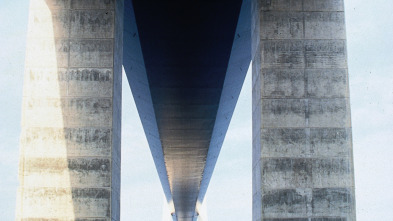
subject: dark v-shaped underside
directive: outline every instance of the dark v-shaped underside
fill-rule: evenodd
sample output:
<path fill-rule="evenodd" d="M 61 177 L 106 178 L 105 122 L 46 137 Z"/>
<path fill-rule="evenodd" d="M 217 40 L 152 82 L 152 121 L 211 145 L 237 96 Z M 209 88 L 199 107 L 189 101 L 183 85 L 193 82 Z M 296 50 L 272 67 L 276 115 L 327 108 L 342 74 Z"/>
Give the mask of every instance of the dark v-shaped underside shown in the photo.
<path fill-rule="evenodd" d="M 135 0 L 125 2 L 124 65 L 134 96 L 164 190 L 169 202 L 173 201 L 176 220 L 194 220 L 197 200 L 202 201 L 216 161 L 246 73 L 250 59 L 250 46 L 249 26 L 249 20 L 238 16 L 249 12 L 248 1 L 242 4 L 242 0 L 178 1 L 148 0 Z M 234 49 L 240 51 L 235 55 Z"/>

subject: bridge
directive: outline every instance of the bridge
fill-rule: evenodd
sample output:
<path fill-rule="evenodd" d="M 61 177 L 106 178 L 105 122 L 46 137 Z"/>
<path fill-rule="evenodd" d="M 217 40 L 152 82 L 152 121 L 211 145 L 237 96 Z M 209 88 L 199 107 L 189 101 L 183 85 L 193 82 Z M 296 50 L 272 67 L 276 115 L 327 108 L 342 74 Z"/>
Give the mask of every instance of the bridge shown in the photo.
<path fill-rule="evenodd" d="M 344 11 L 343 0 L 226 0 L 198 1 L 114 0 L 31 0 L 27 44 L 22 124 L 17 220 L 120 220 L 120 162 L 128 157 L 121 155 L 121 112 L 128 112 L 121 108 L 121 74 L 124 67 L 165 195 L 174 221 L 194 221 L 198 219 L 198 205 L 202 204 L 249 65 L 252 60 L 253 81 L 253 220 L 277 221 L 281 220 L 344 221 L 355 221 L 355 206 L 351 132 Z"/>

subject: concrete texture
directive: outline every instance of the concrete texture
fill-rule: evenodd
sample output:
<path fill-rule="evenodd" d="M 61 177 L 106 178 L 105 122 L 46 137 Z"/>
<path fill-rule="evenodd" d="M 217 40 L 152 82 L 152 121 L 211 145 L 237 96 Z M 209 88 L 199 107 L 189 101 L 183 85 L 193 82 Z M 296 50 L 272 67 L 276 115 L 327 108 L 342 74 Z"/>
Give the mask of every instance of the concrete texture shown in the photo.
<path fill-rule="evenodd" d="M 24 86 L 17 220 L 104 220 L 118 221 L 120 217 L 120 166 L 121 102 L 121 67 L 123 62 L 171 213 L 175 221 L 196 220 L 226 133 L 251 57 L 253 61 L 253 220 L 276 221 L 355 221 L 355 206 L 351 128 L 343 0 L 239 0 L 216 2 L 203 3 L 186 11 L 182 1 L 169 3 L 138 1 L 106 0 L 31 0 Z M 125 55 L 123 61 L 123 27 Z"/>
<path fill-rule="evenodd" d="M 121 81 L 123 14 L 123 2 L 112 0 L 30 0 L 30 9 L 25 71 L 19 176 L 20 184 L 18 189 L 17 216 L 16 220 L 120 220 L 120 151 L 121 117 Z"/>
<path fill-rule="evenodd" d="M 330 220 L 355 221 L 355 206 L 352 144 L 346 51 L 344 9 L 342 0 L 254 0 L 252 4 L 252 46 L 253 68 L 253 220 L 276 221 Z"/>

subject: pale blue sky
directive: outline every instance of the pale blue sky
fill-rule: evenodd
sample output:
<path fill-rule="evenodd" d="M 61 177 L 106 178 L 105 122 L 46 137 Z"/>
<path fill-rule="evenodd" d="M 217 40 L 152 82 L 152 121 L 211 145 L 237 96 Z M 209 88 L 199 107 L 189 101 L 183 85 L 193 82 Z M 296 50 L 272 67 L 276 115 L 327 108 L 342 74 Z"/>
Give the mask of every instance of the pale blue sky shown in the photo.
<path fill-rule="evenodd" d="M 357 210 L 357 221 L 391 221 L 393 216 L 393 77 L 393 0 L 345 0 L 346 12 L 352 118 L 355 170 Z M 0 0 L 0 154 L 0 220 L 14 220 L 16 188 L 18 184 L 17 177 L 21 109 L 25 47 L 27 26 L 28 0 Z M 207 194 L 208 215 L 210 221 L 232 220 L 236 221 L 251 220 L 251 88 L 250 72 L 247 78 L 212 179 Z M 163 194 L 147 144 L 129 87 L 124 80 L 123 97 L 123 133 L 122 146 L 122 221 L 161 221 Z"/>

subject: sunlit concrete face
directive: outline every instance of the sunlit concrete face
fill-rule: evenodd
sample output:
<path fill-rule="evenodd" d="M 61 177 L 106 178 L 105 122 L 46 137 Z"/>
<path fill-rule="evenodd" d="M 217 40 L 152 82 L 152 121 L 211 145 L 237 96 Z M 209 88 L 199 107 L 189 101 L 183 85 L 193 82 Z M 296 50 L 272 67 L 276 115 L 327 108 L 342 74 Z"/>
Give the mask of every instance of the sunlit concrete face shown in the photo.
<path fill-rule="evenodd" d="M 31 0 L 30 3 L 22 115 L 22 126 L 18 194 L 16 220 L 120 220 L 120 130 L 122 39 L 122 1 Z"/>

